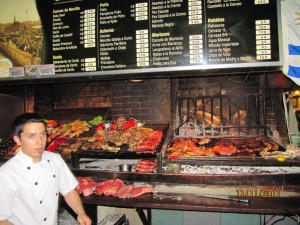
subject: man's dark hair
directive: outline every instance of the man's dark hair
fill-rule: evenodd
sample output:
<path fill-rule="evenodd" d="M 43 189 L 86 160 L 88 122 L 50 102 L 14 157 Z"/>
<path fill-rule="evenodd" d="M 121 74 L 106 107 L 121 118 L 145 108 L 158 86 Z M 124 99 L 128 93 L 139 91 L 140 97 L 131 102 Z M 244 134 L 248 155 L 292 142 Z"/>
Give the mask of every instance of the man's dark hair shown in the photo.
<path fill-rule="evenodd" d="M 36 114 L 34 113 L 24 113 L 15 118 L 15 119 L 12 124 L 12 135 L 16 135 L 16 136 L 20 137 L 20 136 L 23 131 L 25 124 L 30 123 L 43 123 L 45 124 L 44 120 Z"/>

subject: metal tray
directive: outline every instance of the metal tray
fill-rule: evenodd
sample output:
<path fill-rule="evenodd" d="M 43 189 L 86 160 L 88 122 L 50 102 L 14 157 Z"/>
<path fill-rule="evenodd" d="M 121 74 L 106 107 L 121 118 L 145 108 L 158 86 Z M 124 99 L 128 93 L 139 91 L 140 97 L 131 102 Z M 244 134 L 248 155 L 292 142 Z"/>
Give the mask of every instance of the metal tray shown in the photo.
<path fill-rule="evenodd" d="M 148 124 L 150 125 L 145 125 L 145 127 L 154 129 L 155 130 L 160 130 L 163 132 L 163 136 L 161 141 L 155 150 L 155 154 L 136 153 L 136 151 L 127 151 L 128 147 L 127 145 L 121 146 L 120 150 L 116 152 L 109 151 L 100 149 L 95 150 L 93 149 L 83 150 L 79 148 L 79 150 L 71 153 L 71 158 L 72 164 L 74 168 L 79 168 L 79 159 L 84 158 L 92 158 L 113 159 L 117 158 L 122 159 L 130 159 L 151 158 L 156 158 L 158 153 L 160 153 L 166 137 L 167 135 L 168 130 L 169 126 L 168 124 Z"/>
<path fill-rule="evenodd" d="M 278 161 L 276 157 L 263 157 L 256 153 L 256 156 L 248 156 L 234 155 L 236 154 L 230 155 L 219 155 L 217 154 L 213 156 L 180 156 L 175 159 L 169 159 L 168 156 L 170 155 L 164 152 L 162 160 L 162 164 L 169 164 L 192 165 L 214 165 L 221 166 L 225 165 L 236 166 L 300 166 L 300 158 L 290 159 L 286 159 L 283 161 Z M 218 138 L 213 138 L 210 143 L 203 145 L 209 147 L 214 147 L 218 140 Z M 278 146 L 278 151 L 285 151 L 284 147 L 276 143 Z M 167 146 L 172 146 L 173 142 L 172 142 Z M 273 142 L 275 141 L 269 140 Z M 222 138 L 225 139 L 227 138 Z"/>

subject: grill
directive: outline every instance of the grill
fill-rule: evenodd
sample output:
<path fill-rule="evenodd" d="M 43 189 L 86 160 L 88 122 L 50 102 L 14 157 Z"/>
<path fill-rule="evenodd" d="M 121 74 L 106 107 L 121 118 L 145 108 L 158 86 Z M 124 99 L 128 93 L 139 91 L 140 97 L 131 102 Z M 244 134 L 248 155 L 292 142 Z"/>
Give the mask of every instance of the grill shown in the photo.
<path fill-rule="evenodd" d="M 266 135 L 265 116 L 265 96 L 261 94 L 239 95 L 223 95 L 221 91 L 215 95 L 211 96 L 183 97 L 178 97 L 177 102 L 178 108 L 176 113 L 178 120 L 177 125 L 178 129 L 175 131 L 174 135 L 178 137 L 199 137 L 203 136 L 212 137 L 253 136 Z"/>
<path fill-rule="evenodd" d="M 72 152 L 71 157 L 72 164 L 74 168 L 79 168 L 80 166 L 80 159 L 84 158 L 87 159 L 141 159 L 145 159 L 143 158 L 152 159 L 160 159 L 161 157 L 161 152 L 168 130 L 169 126 L 166 124 L 151 124 L 149 125 L 145 125 L 145 127 L 150 128 L 154 130 L 160 130 L 163 132 L 163 136 L 161 141 L 155 150 L 155 154 L 151 154 L 143 153 L 138 154 L 136 151 L 128 151 L 128 146 L 121 146 L 121 150 L 116 152 L 107 151 L 100 149 L 96 149 L 98 150 L 92 149 L 84 150 L 80 147 L 78 151 Z M 92 133 L 94 132 L 93 130 Z"/>
<path fill-rule="evenodd" d="M 177 97 L 176 102 L 176 127 L 164 153 L 162 163 L 162 170 L 166 172 L 187 173 L 214 174 L 217 169 L 222 173 L 230 173 L 234 171 L 238 173 L 268 173 L 276 172 L 281 173 L 289 172 L 294 173 L 295 171 L 284 170 L 283 167 L 300 166 L 299 160 L 293 159 L 287 159 L 284 161 L 278 161 L 276 157 L 261 157 L 260 152 L 266 149 L 270 152 L 284 152 L 285 148 L 275 142 L 267 137 L 268 131 L 266 125 L 266 97 L 262 94 L 246 94 L 226 95 L 226 91 L 221 89 L 215 95 L 201 96 L 196 96 L 192 94 L 187 96 L 180 92 Z M 229 149 L 233 146 L 238 150 L 235 153 L 223 154 L 218 153 L 214 154 L 204 149 L 215 149 L 219 143 Z M 180 147 L 180 154 L 174 150 L 176 152 L 168 151 L 178 144 L 179 140 L 187 140 L 186 146 Z M 186 148 L 192 149 L 195 145 L 195 152 L 204 150 L 200 154 L 192 152 L 187 152 Z M 255 144 L 262 140 L 261 146 L 255 147 L 250 146 L 250 143 Z M 203 137 L 207 138 L 210 141 L 200 144 Z M 241 144 L 233 145 L 236 143 L 243 143 L 243 150 L 241 150 Z M 274 167 L 282 167 L 275 171 Z M 262 168 L 264 167 L 270 167 L 270 169 Z M 190 143 L 193 147 L 189 146 Z"/>

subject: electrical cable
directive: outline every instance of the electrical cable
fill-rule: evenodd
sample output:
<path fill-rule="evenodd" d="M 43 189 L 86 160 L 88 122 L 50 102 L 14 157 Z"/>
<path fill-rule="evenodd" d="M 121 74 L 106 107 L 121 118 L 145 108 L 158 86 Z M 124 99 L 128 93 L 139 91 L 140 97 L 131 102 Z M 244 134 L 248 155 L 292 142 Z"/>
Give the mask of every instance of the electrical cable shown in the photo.
<path fill-rule="evenodd" d="M 271 223 L 270 222 L 270 221 L 276 217 L 276 215 L 271 216 L 266 222 L 266 215 L 263 215 L 263 225 L 268 225 L 270 223 L 270 225 L 273 225 L 277 223 L 286 219 L 287 217 L 296 222 L 297 222 L 297 225 L 300 225 L 300 216 L 297 215 L 293 216 L 288 216 L 284 215 L 282 218 L 278 219 Z M 294 218 L 295 217 L 297 218 Z"/>
<path fill-rule="evenodd" d="M 270 225 L 272 225 L 276 224 L 278 222 L 285 220 L 286 216 L 282 216 L 284 217 L 275 221 Z"/>
<path fill-rule="evenodd" d="M 271 220 L 276 216 L 275 215 L 271 216 L 267 221 L 264 221 L 264 225 L 267 225 L 269 222 Z"/>

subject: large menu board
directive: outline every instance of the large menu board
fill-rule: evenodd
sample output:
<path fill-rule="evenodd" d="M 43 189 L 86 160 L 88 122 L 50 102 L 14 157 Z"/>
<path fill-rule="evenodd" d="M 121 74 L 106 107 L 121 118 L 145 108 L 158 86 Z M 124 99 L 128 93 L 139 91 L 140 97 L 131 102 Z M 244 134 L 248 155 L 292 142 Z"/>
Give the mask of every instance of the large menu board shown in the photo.
<path fill-rule="evenodd" d="M 154 71 L 199 70 L 203 69 L 263 66 L 281 66 L 278 13 L 279 1 L 275 0 L 52 0 L 50 5 L 43 0 L 36 1 L 44 27 L 46 46 L 46 62 L 55 64 L 56 73 L 98 72 L 98 74 L 110 72 L 120 74 L 125 71 L 138 72 L 150 70 Z"/>

